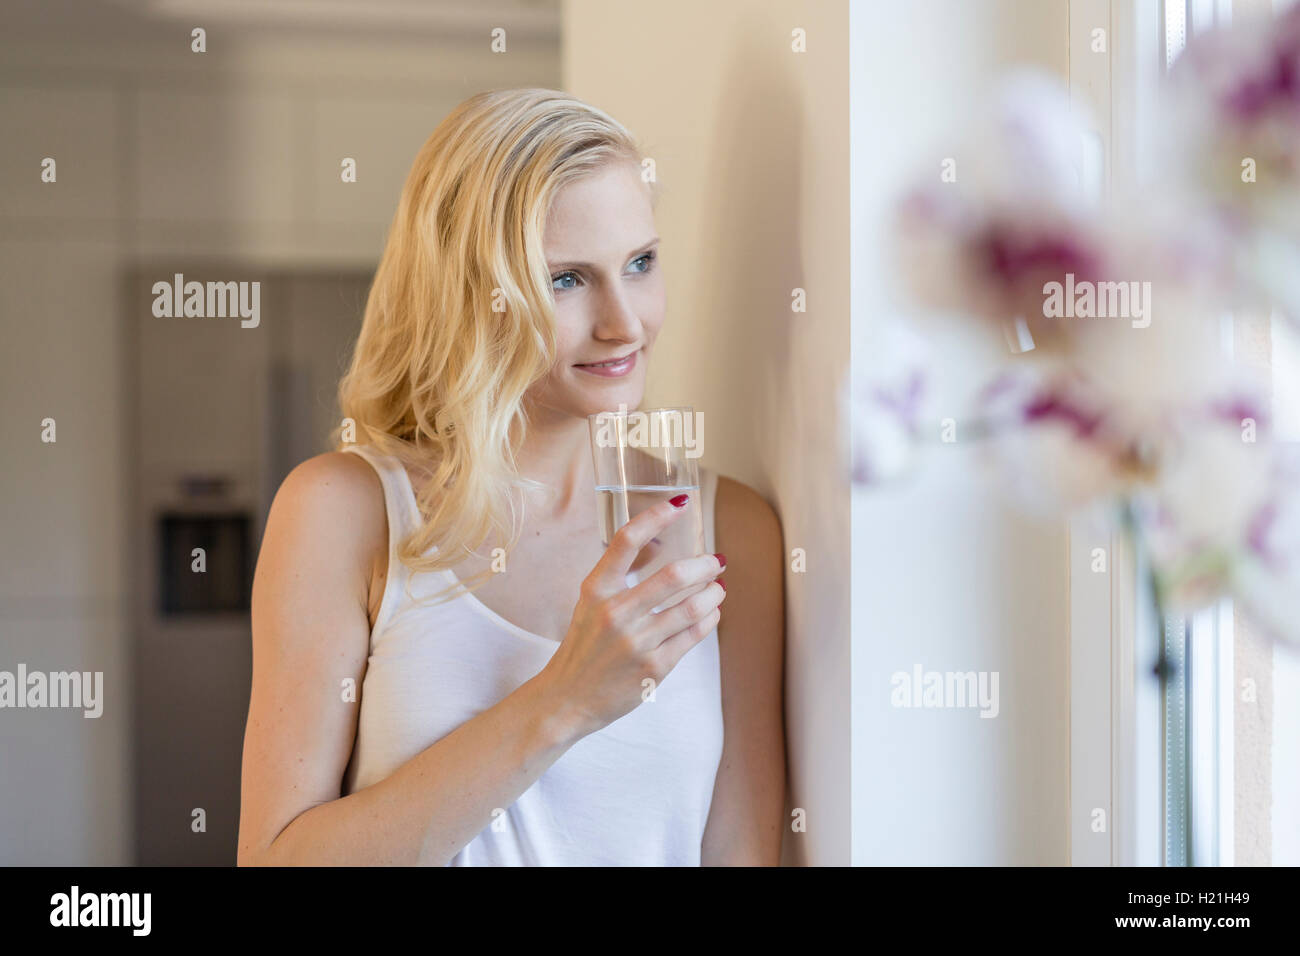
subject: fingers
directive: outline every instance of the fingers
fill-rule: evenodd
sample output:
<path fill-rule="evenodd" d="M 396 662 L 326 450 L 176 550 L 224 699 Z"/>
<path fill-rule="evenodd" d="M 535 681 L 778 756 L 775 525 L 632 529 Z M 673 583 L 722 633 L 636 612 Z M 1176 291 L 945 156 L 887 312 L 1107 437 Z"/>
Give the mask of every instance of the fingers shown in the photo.
<path fill-rule="evenodd" d="M 700 643 L 710 634 L 720 621 L 720 608 L 715 607 L 712 611 L 689 627 L 674 634 L 662 643 L 654 653 L 661 674 L 668 674 L 687 652 Z"/>
<path fill-rule="evenodd" d="M 665 546 L 659 537 L 655 537 L 640 551 L 630 567 L 630 573 L 636 574 L 646 568 L 653 565 L 659 560 Z"/>
<path fill-rule="evenodd" d="M 725 598 L 725 588 L 715 580 L 707 586 L 653 617 L 646 631 L 649 646 L 661 645 L 682 632 L 698 626 L 715 612 Z"/>
<path fill-rule="evenodd" d="M 696 557 L 679 559 L 664 566 L 647 579 L 628 591 L 619 601 L 622 608 L 632 614 L 642 614 L 664 604 L 666 600 L 679 593 L 710 582 L 725 569 L 718 555 L 705 554 Z"/>
<path fill-rule="evenodd" d="M 668 501 L 661 502 L 635 516 L 614 535 L 605 553 L 597 563 L 588 579 L 598 598 L 619 593 L 627 589 L 626 577 L 638 554 L 657 537 L 666 527 L 685 513 L 688 496 L 684 493 Z"/>

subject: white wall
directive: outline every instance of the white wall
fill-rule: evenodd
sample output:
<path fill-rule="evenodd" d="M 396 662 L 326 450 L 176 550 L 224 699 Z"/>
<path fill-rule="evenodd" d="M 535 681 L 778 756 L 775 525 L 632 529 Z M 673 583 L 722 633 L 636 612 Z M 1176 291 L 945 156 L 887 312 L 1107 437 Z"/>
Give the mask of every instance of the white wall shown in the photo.
<path fill-rule="evenodd" d="M 847 470 L 839 456 L 846 430 L 835 403 L 846 374 L 848 347 L 848 3 L 665 0 L 652 6 L 567 0 L 562 11 L 564 88 L 620 118 L 646 146 L 664 187 L 657 218 L 668 285 L 668 323 L 656 347 L 648 404 L 689 404 L 706 414 L 705 464 L 754 487 L 768 498 L 782 518 L 786 548 L 807 551 L 807 572 L 787 574 L 787 650 L 786 703 L 791 805 L 807 811 L 808 832 L 786 837 L 786 861 L 820 866 L 849 863 L 849 776 L 848 513 Z M 807 312 L 791 312 L 791 293 L 797 287 L 807 292 Z M 792 52 L 792 29 L 806 30 L 807 53 Z"/>
<path fill-rule="evenodd" d="M 931 450 L 911 484 L 853 493 L 853 861 L 862 864 L 1064 864 L 1068 862 L 1068 539 L 1064 523 L 1038 523 L 1018 515 L 975 474 L 973 449 L 960 441 Z M 913 0 L 907 3 L 853 2 L 851 15 L 853 343 L 855 369 L 865 365 L 869 336 L 898 305 L 884 260 L 891 241 L 884 222 L 900 185 L 956 153 L 952 137 L 995 73 L 1009 64 L 1034 64 L 1068 79 L 1067 0 Z M 999 672 L 1000 713 L 986 720 L 972 710 L 891 707 L 891 675 L 920 666 L 926 671 Z M 963 403 L 983 369 L 979 355 L 939 351 L 932 383 L 940 394 L 932 435 L 939 437 L 938 417 L 962 418 Z"/>
<path fill-rule="evenodd" d="M 127 512 L 122 427 L 126 414 L 120 283 L 127 267 L 139 261 L 213 256 L 261 267 L 293 265 L 374 266 L 413 153 L 449 108 L 480 88 L 558 84 L 556 43 L 512 41 L 507 54 L 492 54 L 486 30 L 441 44 L 426 34 L 336 36 L 301 29 L 240 31 L 212 24 L 206 55 L 189 52 L 189 26 L 135 27 L 124 11 L 95 23 L 88 8 L 43 34 L 0 28 L 0 245 L 0 320 L 3 324 L 0 436 L 5 452 L 0 484 L 0 668 L 104 670 L 105 716 L 92 721 L 70 712 L 5 711 L 0 723 L 0 864 L 121 864 L 131 862 L 131 769 Z M 344 187 L 337 175 L 343 155 L 358 159 L 358 183 Z M 39 422 L 48 415 L 57 419 L 57 445 L 41 444 Z M 40 183 L 40 161 L 48 155 L 58 162 L 58 184 Z"/>

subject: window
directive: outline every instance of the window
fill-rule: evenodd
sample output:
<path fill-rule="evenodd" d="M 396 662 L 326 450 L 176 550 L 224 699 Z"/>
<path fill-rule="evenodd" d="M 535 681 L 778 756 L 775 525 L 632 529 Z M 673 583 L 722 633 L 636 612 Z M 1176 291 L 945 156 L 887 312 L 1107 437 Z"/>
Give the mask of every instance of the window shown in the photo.
<path fill-rule="evenodd" d="M 1071 522 L 1071 860 L 1076 864 L 1149 865 L 1300 865 L 1300 649 L 1260 638 L 1228 599 L 1187 617 L 1156 621 L 1145 587 L 1144 555 L 1128 552 L 1121 536 L 1112 537 L 1109 608 L 1086 572 L 1086 524 Z M 1105 189 L 1156 176 L 1150 139 L 1161 77 L 1191 38 L 1240 14 L 1278 12 L 1296 0 L 1104 0 L 1071 6 L 1071 46 L 1109 16 L 1109 57 L 1072 57 L 1071 90 L 1095 113 L 1105 169 L 1099 179 Z M 1300 334 L 1278 316 L 1240 314 L 1223 318 L 1223 349 L 1237 360 L 1261 363 L 1272 387 L 1274 437 L 1300 442 Z M 1087 823 L 1103 807 L 1110 840 L 1099 840 Z M 1080 168 L 1087 170 L 1097 147 L 1085 145 Z M 1110 642 L 1096 638 L 1109 630 Z"/>
<path fill-rule="evenodd" d="M 1161 624 L 1161 772 L 1163 800 L 1162 857 L 1165 865 L 1218 866 L 1300 863 L 1300 820 L 1295 809 L 1300 795 L 1292 748 L 1300 734 L 1300 709 L 1290 703 L 1300 691 L 1300 664 L 1293 648 L 1265 643 L 1247 630 L 1239 636 L 1233 601 L 1226 599 L 1194 615 L 1167 619 Z M 1268 316 L 1226 315 L 1223 320 L 1224 355 L 1233 357 L 1239 340 L 1250 341 L 1256 354 L 1235 357 L 1262 364 L 1272 388 L 1275 439 L 1300 440 L 1300 352 L 1295 331 L 1276 314 Z M 1190 36 L 1231 20 L 1233 0 L 1165 0 L 1163 6 L 1165 63 L 1172 64 Z M 1233 812 L 1240 798 L 1243 813 Z M 1287 3 L 1272 4 L 1276 11 Z"/>

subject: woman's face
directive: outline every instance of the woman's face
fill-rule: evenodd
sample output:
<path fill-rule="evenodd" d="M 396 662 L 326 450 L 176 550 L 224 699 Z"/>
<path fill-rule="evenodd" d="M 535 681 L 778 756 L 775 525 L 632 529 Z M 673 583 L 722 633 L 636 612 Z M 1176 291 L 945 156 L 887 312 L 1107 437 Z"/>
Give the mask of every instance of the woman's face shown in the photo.
<path fill-rule="evenodd" d="M 546 378 L 532 387 L 528 398 L 537 405 L 569 416 L 584 417 L 602 411 L 638 407 L 643 396 L 648 360 L 665 315 L 666 297 L 657 255 L 658 242 L 648 186 L 640 179 L 639 164 L 629 161 L 608 164 L 599 171 L 560 189 L 551 206 L 544 233 L 544 248 L 552 281 L 557 327 L 557 361 Z"/>

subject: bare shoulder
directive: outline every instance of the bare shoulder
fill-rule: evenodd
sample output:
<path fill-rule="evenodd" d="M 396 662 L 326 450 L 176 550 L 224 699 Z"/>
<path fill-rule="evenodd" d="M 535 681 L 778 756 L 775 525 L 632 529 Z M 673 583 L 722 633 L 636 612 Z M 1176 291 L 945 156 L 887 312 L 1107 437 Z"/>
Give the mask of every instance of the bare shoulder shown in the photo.
<path fill-rule="evenodd" d="M 351 505 L 383 505 L 383 491 L 381 482 L 373 467 L 359 455 L 336 451 L 320 454 L 299 463 L 285 478 L 276 499 L 284 497 L 307 506 L 336 504 Z"/>
<path fill-rule="evenodd" d="M 342 452 L 327 452 L 306 460 L 295 467 L 283 481 L 273 501 L 259 559 L 259 573 L 265 569 L 280 576 L 290 571 L 321 586 L 359 583 L 364 594 L 368 592 L 375 560 L 386 555 L 387 520 L 382 483 L 372 466 L 358 455 Z"/>
<path fill-rule="evenodd" d="M 765 498 L 750 486 L 719 474 L 715 502 L 715 524 L 719 548 L 726 542 L 735 542 L 746 547 L 748 553 L 781 553 L 782 529 L 778 515 Z"/>
<path fill-rule="evenodd" d="M 724 611 L 719 634 L 725 637 L 729 630 L 747 634 L 746 644 L 759 628 L 766 627 L 768 622 L 782 620 L 785 564 L 782 526 L 776 512 L 763 496 L 746 484 L 719 475 L 715 500 L 715 547 L 726 556 L 727 566 L 722 578 L 731 600 L 729 610 Z"/>
<path fill-rule="evenodd" d="M 358 455 L 341 452 L 327 452 L 303 461 L 292 470 L 281 485 L 273 504 L 296 518 L 305 519 L 328 538 L 340 532 L 360 544 L 373 543 L 374 538 L 385 533 L 387 523 L 383 486 L 373 467 Z"/>

